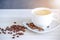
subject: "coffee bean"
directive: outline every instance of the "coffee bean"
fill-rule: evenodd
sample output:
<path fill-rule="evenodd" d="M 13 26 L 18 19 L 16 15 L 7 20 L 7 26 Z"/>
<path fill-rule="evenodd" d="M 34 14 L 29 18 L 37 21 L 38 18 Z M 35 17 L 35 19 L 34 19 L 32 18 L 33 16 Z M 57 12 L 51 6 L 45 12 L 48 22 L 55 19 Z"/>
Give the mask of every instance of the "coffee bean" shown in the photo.
<path fill-rule="evenodd" d="M 16 37 L 11 37 L 14 39 Z"/>
<path fill-rule="evenodd" d="M 0 33 L 1 35 L 1 31 Z"/>
<path fill-rule="evenodd" d="M 13 34 L 13 36 L 16 36 L 16 34 Z"/>
<path fill-rule="evenodd" d="M 3 31 L 2 33 L 5 34 L 7 33 Z"/>
<path fill-rule="evenodd" d="M 16 33 L 16 35 L 25 35 L 22 33 Z"/>
<path fill-rule="evenodd" d="M 1 28 L 0 27 L 0 29 L 1 29 Z"/>
<path fill-rule="evenodd" d="M 1 31 L 0 34 L 4 33 L 3 34 L 9 33 L 7 34 L 14 36 L 12 37 L 14 40 L 15 36 L 19 37 L 19 36 L 24 34 L 25 33 L 21 33 L 27 31 L 25 30 L 26 28 L 25 27 L 20 25 L 16 25 L 16 22 L 14 22 L 14 25 L 8 26 L 7 27 L 3 29 L 4 28 L 0 28 Z M 21 31 L 22 31 L 22 32 L 18 32 Z"/>
<path fill-rule="evenodd" d="M 49 26 L 46 27 L 49 28 Z"/>
<path fill-rule="evenodd" d="M 4 31 L 4 29 L 1 29 L 1 31 Z"/>
<path fill-rule="evenodd" d="M 8 32 L 8 34 L 12 34 L 12 32 Z"/>
<path fill-rule="evenodd" d="M 19 37 L 18 35 L 17 37 Z"/>
<path fill-rule="evenodd" d="M 16 22 L 13 23 L 16 24 Z"/>
<path fill-rule="evenodd" d="M 44 29 L 35 25 L 32 23 L 27 23 L 28 27 L 29 27 L 34 30 L 34 29 L 38 29 L 38 31 L 43 31 Z"/>

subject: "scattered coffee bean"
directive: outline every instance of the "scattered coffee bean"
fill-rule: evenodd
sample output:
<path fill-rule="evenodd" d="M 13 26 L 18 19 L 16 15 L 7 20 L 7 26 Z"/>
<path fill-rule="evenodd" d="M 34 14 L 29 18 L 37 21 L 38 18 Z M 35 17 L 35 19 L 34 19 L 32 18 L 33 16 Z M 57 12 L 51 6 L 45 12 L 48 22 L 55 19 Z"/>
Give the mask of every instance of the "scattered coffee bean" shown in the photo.
<path fill-rule="evenodd" d="M 4 31 L 4 29 L 1 29 L 1 31 Z"/>
<path fill-rule="evenodd" d="M 5 34 L 7 33 L 3 31 L 2 33 Z"/>
<path fill-rule="evenodd" d="M 1 35 L 1 31 L 0 33 Z"/>
<path fill-rule="evenodd" d="M 45 30 L 41 27 L 39 27 L 35 25 L 32 23 L 27 23 L 28 27 L 30 27 L 32 29 L 38 29 L 39 31 L 43 31 Z"/>
<path fill-rule="evenodd" d="M 16 35 L 25 35 L 22 33 L 16 33 Z"/>
<path fill-rule="evenodd" d="M 19 37 L 18 35 L 17 37 Z"/>
<path fill-rule="evenodd" d="M 40 31 L 44 31 L 44 29 L 40 27 L 36 28 Z"/>
<path fill-rule="evenodd" d="M 3 31 L 8 31 L 6 29 Z"/>
<path fill-rule="evenodd" d="M 49 26 L 46 27 L 49 28 Z"/>
<path fill-rule="evenodd" d="M 16 34 L 13 34 L 13 36 L 16 36 Z"/>
<path fill-rule="evenodd" d="M 9 29 L 8 25 L 5 30 L 9 30 Z"/>
<path fill-rule="evenodd" d="M 0 27 L 0 29 L 1 29 L 1 28 Z"/>
<path fill-rule="evenodd" d="M 32 29 L 36 29 L 35 25 L 32 23 L 27 24 L 29 23 L 26 24 Z"/>
<path fill-rule="evenodd" d="M 16 22 L 13 23 L 16 24 Z"/>
<path fill-rule="evenodd" d="M 8 26 L 7 27 L 3 29 L 4 28 L 0 28 L 0 32 L 1 30 L 0 34 L 3 34 L 1 33 L 6 34 L 7 34 L 7 33 L 13 36 L 12 38 L 14 39 L 15 37 L 19 37 L 20 35 L 24 35 L 24 31 L 25 32 L 27 28 L 23 26 L 15 24 L 17 23 L 15 22 L 14 21 L 14 25 Z M 26 24 L 32 29 L 38 29 L 39 31 L 44 30 L 43 28 L 39 27 L 38 27 L 32 23 L 27 24 L 29 23 Z M 23 32 L 20 32 L 21 31 Z"/>
<path fill-rule="evenodd" d="M 8 34 L 12 34 L 12 32 L 8 32 Z"/>
<path fill-rule="evenodd" d="M 2 34 L 7 34 L 7 33 L 13 36 L 12 38 L 14 39 L 16 35 L 18 38 L 19 36 L 25 34 L 18 31 L 26 32 L 25 31 L 26 28 L 24 26 L 18 25 L 17 25 L 15 21 L 14 24 L 14 25 L 8 26 L 7 27 L 3 29 L 4 28 L 0 28 L 1 31 L 0 34 L 4 33 Z"/>
<path fill-rule="evenodd" d="M 11 37 L 14 39 L 16 37 Z"/>

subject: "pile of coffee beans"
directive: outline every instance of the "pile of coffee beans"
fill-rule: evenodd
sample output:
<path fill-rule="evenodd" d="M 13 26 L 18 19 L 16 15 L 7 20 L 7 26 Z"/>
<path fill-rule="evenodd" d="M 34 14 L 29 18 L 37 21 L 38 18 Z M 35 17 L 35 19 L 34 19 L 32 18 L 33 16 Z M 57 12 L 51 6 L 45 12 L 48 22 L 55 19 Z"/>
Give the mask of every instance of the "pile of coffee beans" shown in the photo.
<path fill-rule="evenodd" d="M 24 35 L 24 31 L 25 32 L 27 28 L 23 26 L 15 24 L 17 23 L 15 22 L 13 22 L 14 24 L 10 26 L 7 26 L 5 29 L 1 28 L 0 29 L 0 34 L 8 34 L 12 35 L 12 37 L 13 39 L 20 36 L 20 35 Z M 40 27 L 38 27 L 32 23 L 27 23 L 28 26 L 32 29 L 38 29 L 39 31 L 43 31 L 44 29 Z"/>
<path fill-rule="evenodd" d="M 40 31 L 44 31 L 45 30 L 41 27 L 39 27 L 35 25 L 32 23 L 27 23 L 28 27 L 30 27 L 32 29 L 36 29 Z"/>
<path fill-rule="evenodd" d="M 13 40 L 15 37 L 19 37 L 20 35 L 24 35 L 24 33 L 26 30 L 24 29 L 27 29 L 23 26 L 15 24 L 17 23 L 15 22 L 14 21 L 14 25 L 8 26 L 4 29 L 2 28 L 0 28 L 0 34 L 7 34 L 7 33 L 11 35 L 12 35 Z M 9 32 L 7 32 L 7 31 L 8 31 Z"/>

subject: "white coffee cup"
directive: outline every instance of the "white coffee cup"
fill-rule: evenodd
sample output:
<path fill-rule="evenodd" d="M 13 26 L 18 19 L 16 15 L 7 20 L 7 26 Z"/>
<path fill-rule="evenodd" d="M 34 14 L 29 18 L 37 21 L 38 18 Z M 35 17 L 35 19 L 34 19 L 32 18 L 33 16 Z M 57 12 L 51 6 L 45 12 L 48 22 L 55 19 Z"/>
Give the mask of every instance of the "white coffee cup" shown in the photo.
<path fill-rule="evenodd" d="M 41 27 L 45 27 L 49 26 L 50 22 L 51 23 L 53 19 L 54 12 L 52 12 L 52 10 L 48 8 L 36 8 L 32 10 L 32 15 L 33 13 L 31 20 L 32 18 L 32 21 L 36 26 Z M 41 15 L 39 14 L 37 15 L 36 11 L 39 10 L 39 11 L 42 10 L 49 10 L 51 12 L 49 14 L 45 14 Z"/>

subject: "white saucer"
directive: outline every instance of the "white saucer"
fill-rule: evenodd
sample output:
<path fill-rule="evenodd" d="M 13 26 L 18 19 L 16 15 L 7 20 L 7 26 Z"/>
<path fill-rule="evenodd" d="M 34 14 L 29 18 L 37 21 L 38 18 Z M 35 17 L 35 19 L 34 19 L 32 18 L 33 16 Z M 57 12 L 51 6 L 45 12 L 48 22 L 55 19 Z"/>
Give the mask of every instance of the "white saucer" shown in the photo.
<path fill-rule="evenodd" d="M 27 22 L 23 22 L 23 25 L 29 29 L 27 30 L 29 30 L 36 33 L 44 33 L 52 31 L 58 28 L 60 26 L 58 26 L 60 23 L 54 20 L 53 20 L 51 24 L 50 23 L 49 28 L 45 27 L 47 28 L 44 28 L 44 31 L 40 31 L 34 30 L 29 27 L 28 28 Z M 31 23 L 30 21 L 29 23 Z"/>

